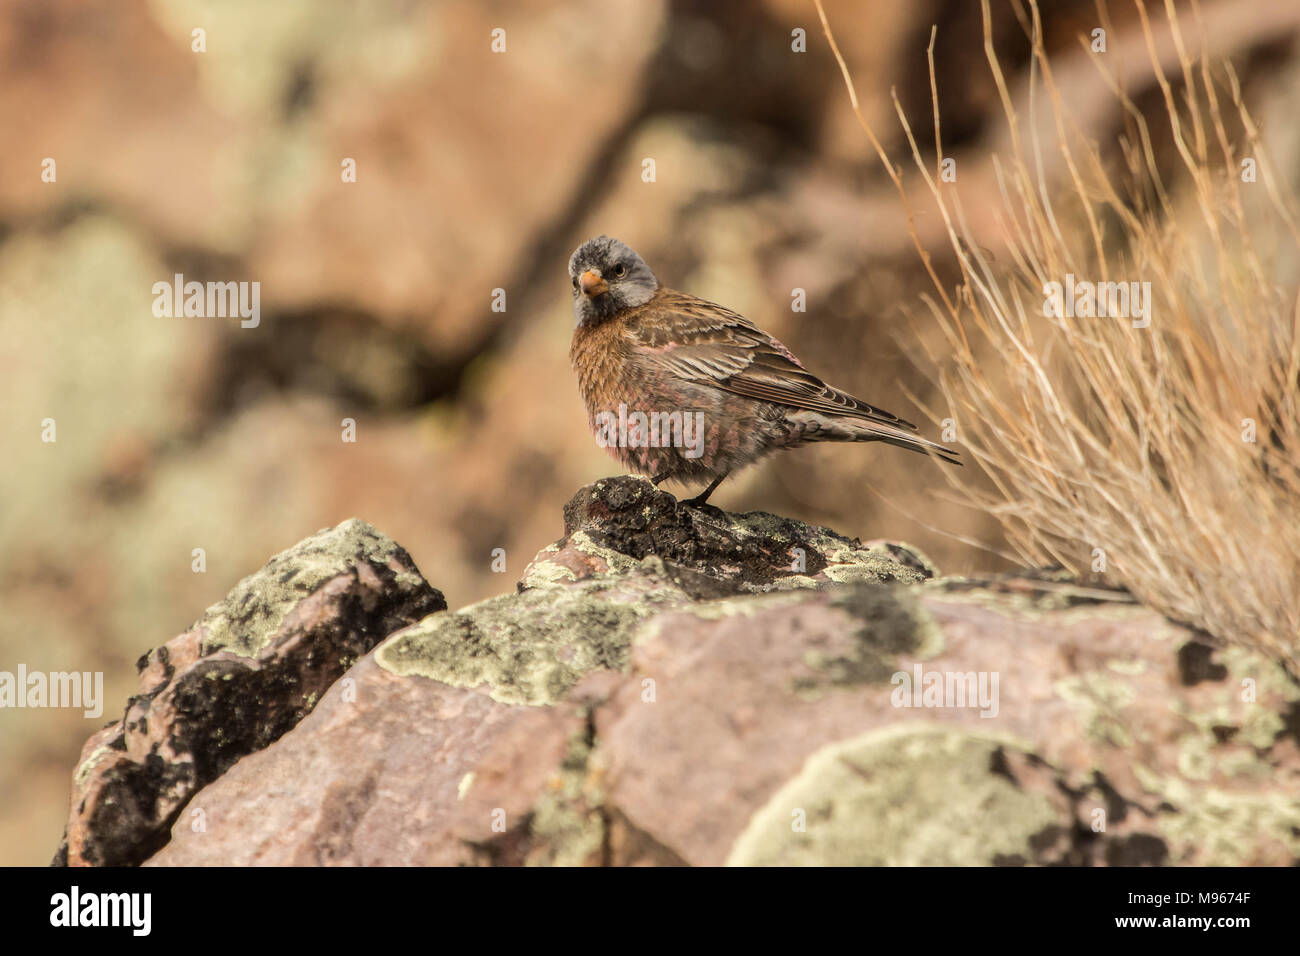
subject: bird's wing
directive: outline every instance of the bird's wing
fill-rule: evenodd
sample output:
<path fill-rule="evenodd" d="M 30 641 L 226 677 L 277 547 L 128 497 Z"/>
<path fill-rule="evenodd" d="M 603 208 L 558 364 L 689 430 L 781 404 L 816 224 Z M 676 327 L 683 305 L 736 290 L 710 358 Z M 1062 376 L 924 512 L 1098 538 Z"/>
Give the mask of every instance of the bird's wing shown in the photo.
<path fill-rule="evenodd" d="M 842 415 L 916 431 L 915 425 L 826 384 L 804 368 L 785 346 L 741 315 L 716 304 L 688 295 L 663 289 L 644 307 L 641 315 L 627 327 L 635 349 L 679 378 L 768 402 L 837 415 Z"/>

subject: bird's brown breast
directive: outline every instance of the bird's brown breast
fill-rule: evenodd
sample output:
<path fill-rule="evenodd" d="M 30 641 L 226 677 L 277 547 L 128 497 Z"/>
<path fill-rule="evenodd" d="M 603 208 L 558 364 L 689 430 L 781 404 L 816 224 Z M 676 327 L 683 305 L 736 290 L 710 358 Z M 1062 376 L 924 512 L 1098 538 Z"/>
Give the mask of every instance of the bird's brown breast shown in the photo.
<path fill-rule="evenodd" d="M 636 387 L 629 380 L 631 369 L 629 363 L 631 345 L 625 333 L 627 312 L 596 324 L 581 324 L 575 329 L 570 350 L 571 363 L 578 377 L 579 389 L 590 416 L 598 411 L 615 409 L 620 401 L 626 401 Z"/>

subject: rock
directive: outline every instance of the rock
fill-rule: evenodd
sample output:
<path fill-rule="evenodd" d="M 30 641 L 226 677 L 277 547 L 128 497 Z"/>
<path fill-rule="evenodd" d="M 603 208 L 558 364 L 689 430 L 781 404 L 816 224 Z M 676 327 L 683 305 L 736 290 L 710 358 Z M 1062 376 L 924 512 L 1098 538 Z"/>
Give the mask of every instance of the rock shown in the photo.
<path fill-rule="evenodd" d="M 129 701 L 123 718 L 89 739 L 75 774 L 71 815 L 56 862 L 74 865 L 128 865 L 141 862 L 168 841 L 168 831 L 196 791 L 216 779 L 242 757 L 274 742 L 311 712 L 322 694 L 359 658 L 389 634 L 446 606 L 442 594 L 425 581 L 405 551 L 368 525 L 354 519 L 321 532 L 271 559 L 260 571 L 242 580 L 222 602 L 212 606 L 189 630 L 140 659 L 140 694 Z"/>
<path fill-rule="evenodd" d="M 624 477 L 601 480 L 581 489 L 564 508 L 566 537 L 540 552 L 524 572 L 521 589 L 584 579 L 630 568 L 635 562 L 655 554 L 663 563 L 665 571 L 679 587 L 697 598 L 854 582 L 915 584 L 936 574 L 933 565 L 916 550 L 882 541 L 870 547 L 825 529 L 765 513 L 728 514 L 714 507 L 690 508 L 642 477 Z"/>
<path fill-rule="evenodd" d="M 1300 688 L 1278 664 L 1239 648 L 1216 648 L 1117 591 L 1084 586 L 1050 573 L 991 579 L 945 578 L 907 545 L 857 542 L 787 518 L 686 507 L 642 478 L 624 476 L 587 485 L 565 507 L 565 537 L 536 555 L 514 593 L 408 623 L 358 660 L 291 731 L 240 759 L 196 793 L 148 865 L 757 865 L 1294 864 L 1300 860 L 1299 751 Z M 791 548 L 804 549 L 804 569 L 792 570 Z"/>
<path fill-rule="evenodd" d="M 196 807 L 203 810 L 206 829 L 197 833 L 181 819 L 172 842 L 151 864 L 318 864 L 581 863 L 599 860 L 605 826 L 597 800 L 586 792 L 591 696 L 605 682 L 625 679 L 634 639 L 648 622 L 671 609 L 687 609 L 706 596 L 827 586 L 838 573 L 846 579 L 917 582 L 932 574 L 924 558 L 901 545 L 866 546 L 823 529 L 767 514 L 729 515 L 716 509 L 690 509 L 640 477 L 617 477 L 583 487 L 565 507 L 567 535 L 534 558 L 516 594 L 493 598 L 451 614 L 437 614 L 392 635 L 328 693 L 302 727 L 305 750 L 280 749 L 242 759 Z M 500 838 L 480 824 L 498 811 L 508 830 Z M 794 547 L 804 548 L 807 568 L 801 573 L 789 568 Z M 241 850 L 214 835 L 243 831 Z M 424 821 L 405 835 L 390 828 L 404 820 Z M 236 818 L 253 802 L 257 821 Z"/>
<path fill-rule="evenodd" d="M 595 731 L 602 771 L 602 799 L 632 828 L 696 863 L 875 864 L 1117 863 L 1286 864 L 1300 856 L 1293 791 L 1300 766 L 1293 732 L 1285 729 L 1299 692 L 1277 665 L 1235 650 L 1217 652 L 1227 679 L 1188 686 L 1177 665 L 1179 651 L 1193 636 L 1132 603 L 1109 602 L 1072 606 L 1053 591 L 1031 599 L 990 588 L 947 592 L 942 582 L 894 592 L 865 587 L 795 595 L 774 606 L 769 598 L 733 598 L 729 615 L 699 606 L 662 616 L 634 645 L 629 679 L 605 699 L 596 712 Z M 998 679 L 991 706 L 898 707 L 903 681 L 936 673 L 943 681 L 971 674 L 976 691 L 982 673 Z M 654 678 L 661 704 L 643 704 L 637 679 Z M 1264 690 L 1248 705 L 1239 698 L 1246 676 Z"/>

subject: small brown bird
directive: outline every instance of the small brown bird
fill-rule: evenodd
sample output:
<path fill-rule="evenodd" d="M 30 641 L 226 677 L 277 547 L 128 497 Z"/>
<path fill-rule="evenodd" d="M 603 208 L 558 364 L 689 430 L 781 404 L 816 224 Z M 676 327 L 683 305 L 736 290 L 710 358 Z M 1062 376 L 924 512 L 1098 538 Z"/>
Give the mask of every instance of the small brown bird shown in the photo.
<path fill-rule="evenodd" d="M 915 425 L 830 386 L 806 370 L 790 350 L 744 317 L 717 304 L 662 287 L 642 258 L 621 241 L 603 235 L 581 244 L 569 262 L 576 323 L 570 354 L 595 437 L 625 466 L 651 476 L 654 482 L 709 480 L 708 488 L 687 504 L 702 505 L 729 473 L 775 451 L 817 441 L 880 441 L 961 464 L 956 451 L 913 434 Z"/>

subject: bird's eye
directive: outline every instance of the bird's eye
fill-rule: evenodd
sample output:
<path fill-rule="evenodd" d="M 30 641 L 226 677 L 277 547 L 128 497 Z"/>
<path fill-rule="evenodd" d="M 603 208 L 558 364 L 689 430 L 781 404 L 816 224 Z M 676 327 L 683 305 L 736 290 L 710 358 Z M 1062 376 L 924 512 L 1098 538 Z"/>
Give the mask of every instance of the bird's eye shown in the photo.
<path fill-rule="evenodd" d="M 617 278 L 621 278 L 625 276 L 627 271 L 625 265 L 620 263 L 615 266 L 612 274 Z"/>
<path fill-rule="evenodd" d="M 579 285 L 579 281 L 576 276 L 572 278 L 572 287 L 576 290 Z"/>

